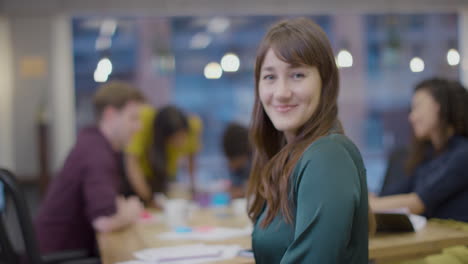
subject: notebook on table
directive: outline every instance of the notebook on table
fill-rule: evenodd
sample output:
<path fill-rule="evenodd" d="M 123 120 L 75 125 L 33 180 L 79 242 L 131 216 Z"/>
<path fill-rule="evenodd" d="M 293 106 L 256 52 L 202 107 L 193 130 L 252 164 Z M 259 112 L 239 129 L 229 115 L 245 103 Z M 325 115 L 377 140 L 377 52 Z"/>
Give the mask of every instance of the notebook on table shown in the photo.
<path fill-rule="evenodd" d="M 408 208 L 401 208 L 397 209 L 382 211 L 378 211 L 374 212 L 375 217 L 377 226 L 377 232 L 416 232 L 424 228 L 427 222 L 426 218 L 422 216 L 413 214 L 410 213 Z"/>

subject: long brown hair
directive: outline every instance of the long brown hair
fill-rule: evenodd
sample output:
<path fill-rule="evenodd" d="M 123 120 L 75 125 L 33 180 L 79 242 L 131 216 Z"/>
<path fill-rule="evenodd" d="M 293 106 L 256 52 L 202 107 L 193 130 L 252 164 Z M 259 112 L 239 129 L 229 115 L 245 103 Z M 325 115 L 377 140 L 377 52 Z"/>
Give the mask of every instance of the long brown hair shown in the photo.
<path fill-rule="evenodd" d="M 187 117 L 181 110 L 174 106 L 169 105 L 160 109 L 153 122 L 153 127 L 152 144 L 148 150 L 148 154 L 154 174 L 152 178 L 152 182 L 151 184 L 153 192 L 166 192 L 167 188 L 169 173 L 167 168 L 168 158 L 167 149 L 169 138 L 178 132 L 182 131 L 187 133 L 189 129 Z"/>
<path fill-rule="evenodd" d="M 248 189 L 248 197 L 254 197 L 250 202 L 249 213 L 250 218 L 255 221 L 261 213 L 265 204 L 268 204 L 266 217 L 261 224 L 264 227 L 271 223 L 275 216 L 280 212 L 288 223 L 292 223 L 293 219 L 291 210 L 290 189 L 290 183 L 289 179 L 296 164 L 305 150 L 312 142 L 325 135 L 338 123 L 338 114 L 337 99 L 339 91 L 339 75 L 332 49 L 327 36 L 320 27 L 310 20 L 305 18 L 298 18 L 279 22 L 272 26 L 260 44 L 257 54 L 255 69 L 255 98 L 250 135 L 255 148 L 253 164 Z M 261 70 L 265 56 L 269 49 L 273 50 L 278 58 L 292 65 L 304 65 L 317 67 L 322 81 L 320 100 L 316 110 L 305 124 L 299 128 L 292 142 L 287 142 L 282 132 L 275 129 L 271 121 L 265 112 L 259 98 L 258 90 Z"/>
<path fill-rule="evenodd" d="M 442 138 L 442 147 L 434 152 L 436 155 L 445 149 L 452 134 L 460 136 L 468 137 L 468 92 L 459 82 L 436 78 L 432 78 L 423 81 L 416 85 L 414 92 L 421 91 L 425 91 L 436 101 L 439 106 L 439 124 L 440 134 Z M 406 166 L 408 176 L 412 175 L 416 169 L 428 156 L 429 149 L 433 147 L 429 139 L 418 139 L 413 134 L 412 144 Z"/>

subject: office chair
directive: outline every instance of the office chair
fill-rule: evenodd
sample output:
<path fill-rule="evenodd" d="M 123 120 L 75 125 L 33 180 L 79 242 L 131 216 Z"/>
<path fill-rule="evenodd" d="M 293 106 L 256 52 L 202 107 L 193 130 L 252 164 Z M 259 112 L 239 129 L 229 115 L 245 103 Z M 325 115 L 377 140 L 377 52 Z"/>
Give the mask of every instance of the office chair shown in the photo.
<path fill-rule="evenodd" d="M 40 253 L 33 226 L 32 221 L 25 198 L 18 185 L 13 174 L 6 169 L 0 169 L 0 183 L 3 184 L 4 204 L 0 212 L 0 264 L 71 264 L 98 264 L 101 262 L 96 258 L 87 258 L 87 253 L 84 251 L 66 251 L 43 256 Z"/>
<path fill-rule="evenodd" d="M 379 193 L 385 193 L 389 187 L 398 182 L 404 180 L 407 176 L 405 169 L 405 163 L 408 156 L 408 149 L 405 147 L 397 147 L 391 151 L 388 160 L 388 165 L 384 177 L 383 183 L 381 189 Z"/>

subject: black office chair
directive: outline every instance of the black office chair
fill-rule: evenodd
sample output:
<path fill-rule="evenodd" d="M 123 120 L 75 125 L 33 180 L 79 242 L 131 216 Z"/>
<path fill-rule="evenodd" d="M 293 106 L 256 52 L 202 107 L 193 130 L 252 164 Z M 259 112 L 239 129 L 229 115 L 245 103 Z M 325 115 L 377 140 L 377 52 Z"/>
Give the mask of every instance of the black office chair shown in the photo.
<path fill-rule="evenodd" d="M 18 264 L 22 263 L 35 264 L 98 264 L 101 262 L 96 258 L 88 258 L 86 251 L 69 251 L 56 253 L 44 256 L 40 254 L 33 227 L 32 220 L 24 196 L 19 187 L 12 173 L 4 169 L 0 169 L 0 181 L 3 185 L 4 191 L 4 205 L 0 212 L 0 264 Z"/>
<path fill-rule="evenodd" d="M 385 193 L 392 185 L 405 179 L 407 176 L 405 169 L 405 163 L 409 153 L 407 147 L 395 147 L 390 153 L 388 160 L 388 165 L 384 177 L 383 183 L 381 189 L 379 193 Z"/>

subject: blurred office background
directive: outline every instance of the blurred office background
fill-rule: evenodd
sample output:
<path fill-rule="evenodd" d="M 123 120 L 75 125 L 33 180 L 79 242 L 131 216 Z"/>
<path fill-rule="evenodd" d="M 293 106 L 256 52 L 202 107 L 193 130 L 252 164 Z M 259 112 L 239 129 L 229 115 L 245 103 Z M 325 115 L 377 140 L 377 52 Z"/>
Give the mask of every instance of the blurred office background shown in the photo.
<path fill-rule="evenodd" d="M 340 115 L 347 133 L 357 144 L 363 154 L 368 172 L 369 189 L 376 192 L 380 188 L 390 151 L 396 147 L 408 144 L 411 134 L 407 119 L 412 91 L 415 84 L 425 78 L 437 76 L 468 81 L 468 2 L 452 0 L 444 1 L 338 1 L 232 1 L 222 0 L 120 1 L 116 0 L 86 1 L 26 1 L 3 0 L 0 4 L 0 166 L 10 168 L 25 182 L 47 181 L 47 175 L 53 177 L 73 143 L 78 129 L 92 121 L 91 97 L 97 86 L 108 80 L 117 79 L 129 81 L 138 86 L 156 107 L 171 103 L 200 116 L 204 124 L 202 149 L 199 156 L 198 176 L 202 185 L 214 179 L 227 177 L 220 144 L 222 130 L 229 121 L 237 121 L 248 125 L 253 102 L 253 70 L 257 45 L 269 26 L 279 19 L 298 16 L 308 16 L 324 28 L 332 43 L 341 74 Z"/>

